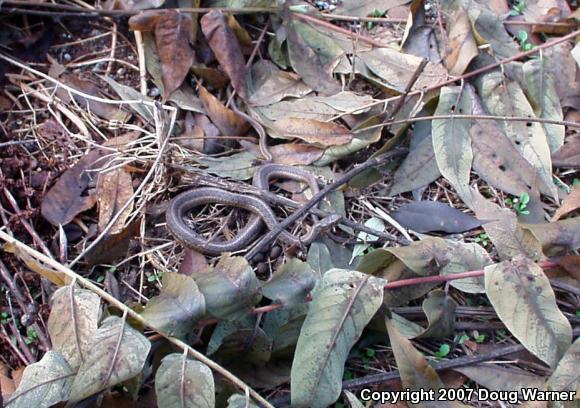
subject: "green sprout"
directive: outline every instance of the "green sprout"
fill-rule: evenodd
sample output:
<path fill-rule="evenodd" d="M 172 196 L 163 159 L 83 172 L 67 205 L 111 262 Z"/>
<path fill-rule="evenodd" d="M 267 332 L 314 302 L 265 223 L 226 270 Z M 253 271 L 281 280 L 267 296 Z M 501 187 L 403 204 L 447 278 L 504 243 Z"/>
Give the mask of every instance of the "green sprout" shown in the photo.
<path fill-rule="evenodd" d="M 521 194 L 520 198 L 512 198 L 514 199 L 509 198 L 505 200 L 505 204 L 509 207 L 514 209 L 518 215 L 529 215 L 530 211 L 527 209 L 527 205 L 528 205 L 530 201 L 530 197 L 528 193 L 525 192 Z"/>
<path fill-rule="evenodd" d="M 386 12 L 387 11 L 381 11 L 377 9 L 373 9 L 375 10 L 368 16 L 371 17 L 377 18 L 381 17 L 384 17 Z M 367 30 L 371 30 L 375 25 L 375 23 L 370 21 L 368 21 L 366 26 Z"/>
<path fill-rule="evenodd" d="M 535 46 L 528 41 L 528 34 L 527 32 L 522 30 L 523 31 L 519 31 L 517 35 L 517 39 L 520 45 L 522 51 L 529 51 L 535 47 Z"/>
<path fill-rule="evenodd" d="M 449 354 L 450 350 L 450 346 L 447 344 L 441 344 L 438 351 L 436 353 L 435 351 L 435 356 L 441 358 L 445 357 Z"/>
<path fill-rule="evenodd" d="M 483 247 L 487 246 L 489 243 L 489 238 L 488 234 L 484 232 L 485 233 L 481 233 L 475 238 L 475 242 L 478 243 L 480 243 Z"/>
<path fill-rule="evenodd" d="M 7 312 L 1 312 L 0 315 L 0 323 L 3 324 L 7 324 L 9 321 L 9 313 Z"/>
<path fill-rule="evenodd" d="M 513 5 L 511 10 L 510 13 L 511 16 L 515 16 L 523 14 L 527 7 L 525 3 L 525 0 L 520 0 L 515 4 Z"/>
<path fill-rule="evenodd" d="M 38 341 L 38 336 L 34 328 L 30 327 L 27 327 L 26 331 L 27 335 L 28 336 L 24 338 L 24 342 L 28 345 L 29 344 L 34 343 Z"/>
<path fill-rule="evenodd" d="M 458 340 L 458 344 L 463 345 L 465 341 L 469 340 L 470 337 L 466 334 L 465 333 L 461 335 Z"/>

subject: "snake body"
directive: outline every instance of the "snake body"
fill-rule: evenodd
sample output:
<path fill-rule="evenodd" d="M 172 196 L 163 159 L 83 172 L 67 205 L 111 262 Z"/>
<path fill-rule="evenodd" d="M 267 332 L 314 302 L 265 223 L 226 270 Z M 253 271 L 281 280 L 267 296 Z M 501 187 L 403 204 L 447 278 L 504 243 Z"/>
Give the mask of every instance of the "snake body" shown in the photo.
<path fill-rule="evenodd" d="M 274 228 L 278 223 L 276 216 L 270 206 L 264 201 L 254 196 L 235 193 L 217 188 L 207 187 L 186 191 L 179 194 L 171 201 L 166 213 L 166 218 L 168 229 L 177 240 L 188 247 L 209 255 L 218 255 L 224 252 L 232 252 L 244 249 L 255 240 L 265 225 L 270 229 Z M 246 225 L 233 239 L 225 241 L 208 241 L 194 231 L 185 223 L 184 218 L 191 210 L 205 204 L 220 204 L 244 209 L 254 214 Z M 253 184 L 260 189 L 269 190 L 269 183 L 272 178 L 286 178 L 306 182 L 314 192 L 318 192 L 318 185 L 313 175 L 297 168 L 275 164 L 267 164 L 260 167 L 254 176 Z M 316 223 L 305 236 L 297 237 L 283 230 L 278 237 L 293 247 L 311 243 L 323 231 L 341 220 L 339 214 L 333 214 Z"/>

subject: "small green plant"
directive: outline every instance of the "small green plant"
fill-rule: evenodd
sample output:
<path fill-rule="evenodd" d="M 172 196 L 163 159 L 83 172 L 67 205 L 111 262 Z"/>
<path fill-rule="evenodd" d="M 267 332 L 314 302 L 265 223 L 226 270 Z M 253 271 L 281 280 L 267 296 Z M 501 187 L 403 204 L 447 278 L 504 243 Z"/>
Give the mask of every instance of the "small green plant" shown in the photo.
<path fill-rule="evenodd" d="M 441 358 L 445 357 L 449 354 L 450 350 L 450 346 L 447 344 L 441 344 L 438 351 L 436 353 L 435 351 L 435 356 Z"/>
<path fill-rule="evenodd" d="M 524 51 L 528 51 L 534 48 L 535 46 L 531 43 L 528 40 L 528 34 L 527 32 L 522 30 L 523 31 L 519 31 L 517 35 L 517 39 L 520 45 L 521 50 Z"/>
<path fill-rule="evenodd" d="M 527 206 L 530 201 L 530 197 L 528 193 L 524 192 L 519 198 L 509 198 L 505 200 L 505 204 L 509 207 L 514 209 L 518 215 L 528 215 L 531 213 L 527 210 Z"/>
<path fill-rule="evenodd" d="M 525 0 L 520 0 L 515 4 L 513 5 L 511 11 L 510 10 L 510 15 L 515 16 L 523 14 L 526 9 L 526 7 Z"/>
<path fill-rule="evenodd" d="M 163 276 L 163 272 L 154 272 L 154 273 L 148 276 L 147 279 L 148 282 L 152 283 L 156 281 L 161 281 L 161 280 Z"/>
<path fill-rule="evenodd" d="M 460 345 L 464 344 L 465 341 L 469 340 L 469 335 L 465 334 L 465 333 L 461 335 L 457 341 Z"/>
<path fill-rule="evenodd" d="M 580 179 L 574 178 L 572 184 L 573 186 L 577 186 L 580 185 Z"/>
<path fill-rule="evenodd" d="M 480 334 L 475 337 L 476 344 L 477 343 L 483 343 L 485 341 L 486 337 L 486 335 L 484 334 Z"/>
<path fill-rule="evenodd" d="M 0 315 L 0 323 L 3 324 L 7 324 L 9 321 L 9 313 L 7 312 L 1 312 Z"/>
<path fill-rule="evenodd" d="M 381 11 L 376 9 L 368 16 L 371 17 L 376 17 L 374 18 L 384 17 L 386 12 L 386 11 L 381 12 Z M 375 23 L 370 21 L 368 21 L 366 25 L 367 30 L 371 30 L 375 25 Z"/>
<path fill-rule="evenodd" d="M 35 330 L 31 327 L 27 327 L 26 334 L 27 332 L 27 336 L 23 339 L 26 344 L 30 344 L 34 343 L 38 341 L 38 336 Z"/>
<path fill-rule="evenodd" d="M 484 232 L 485 233 L 481 233 L 475 238 L 475 242 L 478 243 L 480 243 L 483 247 L 487 246 L 489 243 L 489 238 L 488 234 Z"/>

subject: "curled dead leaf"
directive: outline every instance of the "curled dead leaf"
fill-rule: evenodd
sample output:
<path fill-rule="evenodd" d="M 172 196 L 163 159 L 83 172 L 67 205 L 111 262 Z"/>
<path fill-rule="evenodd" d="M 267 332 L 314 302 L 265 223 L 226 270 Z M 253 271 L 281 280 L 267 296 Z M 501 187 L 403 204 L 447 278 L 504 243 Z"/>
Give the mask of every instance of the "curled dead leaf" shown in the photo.
<path fill-rule="evenodd" d="M 349 129 L 342 125 L 331 122 L 323 122 L 315 120 L 294 118 L 287 118 L 274 122 L 272 126 L 275 132 L 279 137 L 286 138 L 297 138 L 309 143 L 324 147 L 348 144 L 352 140 L 353 136 Z"/>

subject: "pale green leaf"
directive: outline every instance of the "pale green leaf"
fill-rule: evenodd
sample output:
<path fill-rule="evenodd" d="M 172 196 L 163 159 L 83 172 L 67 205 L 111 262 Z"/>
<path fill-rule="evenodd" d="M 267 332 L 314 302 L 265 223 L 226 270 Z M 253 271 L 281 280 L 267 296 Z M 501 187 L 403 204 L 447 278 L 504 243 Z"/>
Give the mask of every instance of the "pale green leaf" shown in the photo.
<path fill-rule="evenodd" d="M 572 340 L 572 329 L 569 322 L 557 306 L 555 296 L 548 279 L 541 268 L 529 259 L 520 256 L 511 260 L 485 267 L 485 281 L 486 293 L 496 312 L 502 321 L 514 336 L 532 353 L 552 367 L 555 367 L 570 345 Z"/>
<path fill-rule="evenodd" d="M 150 349 L 152 345 L 145 336 L 127 324 L 124 319 L 115 316 L 111 316 L 104 320 L 92 339 L 89 351 L 80 367 L 72 385 L 70 401 L 75 402 L 134 377 L 142 371 Z"/>
<path fill-rule="evenodd" d="M 291 306 L 303 302 L 314 286 L 316 282 L 316 276 L 309 264 L 296 258 L 291 258 L 278 268 L 270 280 L 263 285 L 262 292 L 264 296 L 274 301 L 282 304 L 286 306 Z"/>
<path fill-rule="evenodd" d="M 74 370 L 78 369 L 88 352 L 92 338 L 97 330 L 98 321 L 100 316 L 100 300 L 99 296 L 88 290 L 65 286 L 57 290 L 52 297 L 52 306 L 47 326 L 54 351 L 60 352 Z"/>
<path fill-rule="evenodd" d="M 215 392 L 214 381 L 211 369 L 201 362 L 192 360 L 181 354 L 174 353 L 168 355 L 163 358 L 155 376 L 155 390 L 157 397 L 157 403 L 160 408 L 213 408 L 215 405 Z"/>
<path fill-rule="evenodd" d="M 26 367 L 22 376 L 19 386 L 11 396 L 10 400 L 6 401 L 4 407 L 17 408 L 23 408 L 36 407 L 41 408 L 53 406 L 59 402 L 67 400 L 69 396 L 73 379 L 75 372 L 69 365 L 63 355 L 56 351 L 47 351 L 42 360 Z"/>
<path fill-rule="evenodd" d="M 313 300 L 300 334 L 292 366 L 291 381 L 292 407 L 324 408 L 336 401 L 340 394 L 345 363 L 351 348 L 361 335 L 363 330 L 382 303 L 384 281 L 355 271 L 334 269 L 327 272 L 313 294 Z"/>

